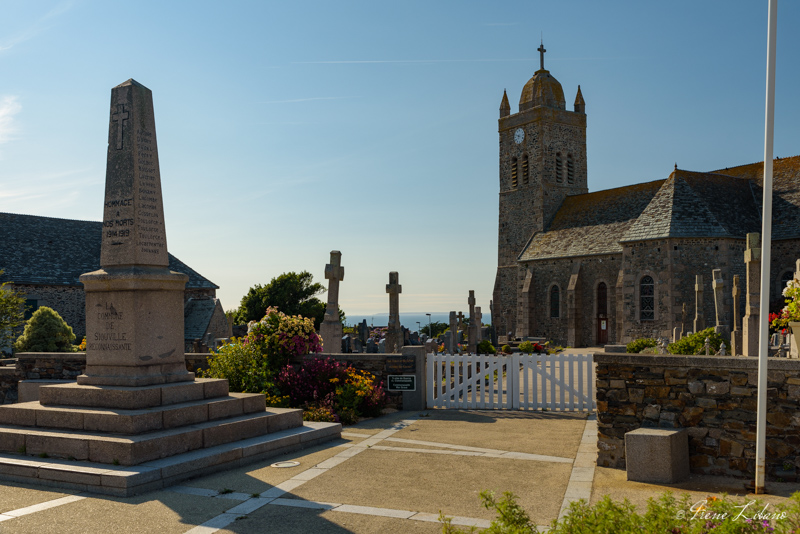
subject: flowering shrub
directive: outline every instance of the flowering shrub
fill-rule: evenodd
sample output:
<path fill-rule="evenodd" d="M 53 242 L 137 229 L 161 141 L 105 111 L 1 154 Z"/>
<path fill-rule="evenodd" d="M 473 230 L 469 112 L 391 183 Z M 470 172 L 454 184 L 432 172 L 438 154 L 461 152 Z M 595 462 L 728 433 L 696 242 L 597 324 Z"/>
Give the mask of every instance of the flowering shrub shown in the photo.
<path fill-rule="evenodd" d="M 529 341 L 525 341 L 519 344 L 519 348 L 522 353 L 529 354 L 537 353 L 538 354 L 544 352 L 544 348 L 538 343 L 534 343 Z"/>
<path fill-rule="evenodd" d="M 784 328 L 788 327 L 790 322 L 800 322 L 800 281 L 796 277 L 788 282 L 782 293 L 785 298 L 785 305 L 779 314 L 770 314 L 769 317 L 770 324 L 775 328 Z"/>
<path fill-rule="evenodd" d="M 242 338 L 231 338 L 230 342 L 224 344 L 215 351 L 211 351 L 213 356 L 208 359 L 209 367 L 208 371 L 198 370 L 199 377 L 212 378 L 223 378 L 229 380 L 229 390 L 235 392 L 241 392 L 258 393 L 266 391 L 272 384 L 271 380 L 272 374 L 268 368 L 266 358 L 258 351 L 258 347 Z"/>
<path fill-rule="evenodd" d="M 86 337 L 84 336 L 81 342 L 77 347 L 77 350 L 80 352 L 85 352 L 86 350 Z"/>
<path fill-rule="evenodd" d="M 358 417 L 366 416 L 370 417 L 379 415 L 386 402 L 386 395 L 382 384 L 376 384 L 373 375 L 327 358 L 308 361 L 298 370 L 288 364 L 277 376 L 276 382 L 281 391 L 288 395 L 292 406 L 303 407 L 310 417 L 317 417 L 321 408 L 329 410 L 340 421 L 345 424 L 355 423 Z"/>
<path fill-rule="evenodd" d="M 243 343 L 254 345 L 257 351 L 266 356 L 267 364 L 270 369 L 278 370 L 289 361 L 291 357 L 322 351 L 322 339 L 315 332 L 313 319 L 296 316 L 289 316 L 281 312 L 275 307 L 268 307 L 265 316 L 259 321 L 251 321 L 248 325 L 248 333 Z"/>

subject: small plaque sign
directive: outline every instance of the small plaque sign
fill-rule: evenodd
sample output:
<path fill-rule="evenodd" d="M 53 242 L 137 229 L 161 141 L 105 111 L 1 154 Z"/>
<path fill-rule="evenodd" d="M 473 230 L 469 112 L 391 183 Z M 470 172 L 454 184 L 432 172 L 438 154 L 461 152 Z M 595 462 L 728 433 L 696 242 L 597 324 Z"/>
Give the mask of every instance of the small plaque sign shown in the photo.
<path fill-rule="evenodd" d="M 387 375 L 387 389 L 391 391 L 416 391 L 416 375 Z"/>
<path fill-rule="evenodd" d="M 386 367 L 387 373 L 395 373 L 399 374 L 412 373 L 416 373 L 416 360 L 414 356 L 404 355 L 400 355 L 396 356 L 386 356 Z"/>

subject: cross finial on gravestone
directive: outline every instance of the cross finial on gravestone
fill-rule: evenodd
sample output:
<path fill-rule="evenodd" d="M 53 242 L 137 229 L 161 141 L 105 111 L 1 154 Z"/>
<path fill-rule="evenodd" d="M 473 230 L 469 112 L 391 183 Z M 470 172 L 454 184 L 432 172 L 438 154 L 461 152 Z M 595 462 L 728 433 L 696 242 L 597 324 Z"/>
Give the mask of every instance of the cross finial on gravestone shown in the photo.
<path fill-rule="evenodd" d="M 120 151 L 123 147 L 123 124 L 129 117 L 129 113 L 125 109 L 125 104 L 117 104 L 117 111 L 111 115 L 112 121 L 118 123 L 117 127 L 116 144 L 116 149 Z"/>
<path fill-rule="evenodd" d="M 539 51 L 540 55 L 540 70 L 544 70 L 544 54 L 546 50 L 543 45 L 543 40 L 541 41 L 540 46 L 537 50 Z"/>
<path fill-rule="evenodd" d="M 460 330 L 462 327 L 464 315 L 463 314 L 460 310 L 457 315 L 458 323 L 458 329 Z"/>

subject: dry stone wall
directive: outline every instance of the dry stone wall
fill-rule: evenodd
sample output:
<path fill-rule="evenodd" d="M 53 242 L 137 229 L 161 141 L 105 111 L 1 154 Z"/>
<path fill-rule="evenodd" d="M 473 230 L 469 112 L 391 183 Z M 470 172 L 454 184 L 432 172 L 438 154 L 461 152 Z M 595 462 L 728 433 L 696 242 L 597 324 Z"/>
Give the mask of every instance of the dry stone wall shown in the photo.
<path fill-rule="evenodd" d="M 691 471 L 695 473 L 754 477 L 755 460 L 757 358 L 679 356 L 663 355 L 595 354 L 597 381 L 598 449 L 597 466 L 625 468 L 624 434 L 641 427 L 688 428 Z M 774 359 L 769 359 L 767 423 L 767 473 L 772 480 L 800 481 L 800 360 Z"/>

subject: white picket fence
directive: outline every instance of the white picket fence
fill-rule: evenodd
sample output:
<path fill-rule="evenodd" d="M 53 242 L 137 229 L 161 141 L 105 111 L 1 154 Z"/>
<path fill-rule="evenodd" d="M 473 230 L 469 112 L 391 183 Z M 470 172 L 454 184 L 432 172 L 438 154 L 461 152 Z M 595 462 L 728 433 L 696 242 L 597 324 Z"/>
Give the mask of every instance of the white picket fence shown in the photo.
<path fill-rule="evenodd" d="M 535 354 L 531 355 L 515 354 L 509 356 L 428 354 L 426 359 L 427 369 L 427 408 L 485 409 L 510 409 L 564 411 L 593 411 L 596 405 L 593 392 L 594 378 L 592 355 L 582 354 Z"/>

